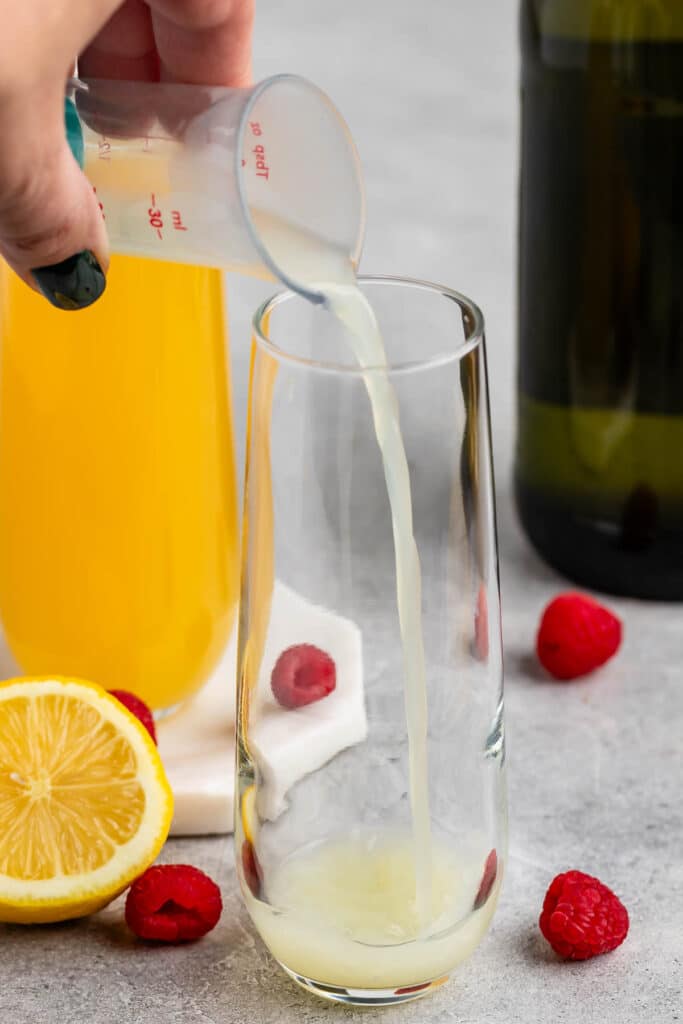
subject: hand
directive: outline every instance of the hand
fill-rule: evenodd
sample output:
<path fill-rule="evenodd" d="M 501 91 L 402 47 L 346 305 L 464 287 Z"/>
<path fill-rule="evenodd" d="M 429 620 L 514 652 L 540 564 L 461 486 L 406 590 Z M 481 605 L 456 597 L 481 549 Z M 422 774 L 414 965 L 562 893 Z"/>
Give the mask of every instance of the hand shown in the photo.
<path fill-rule="evenodd" d="M 249 84 L 251 75 L 251 37 L 254 0 L 13 0 L 3 5 L 3 24 L 0 36 L 0 253 L 22 278 L 60 308 L 83 308 L 103 294 L 108 261 L 106 231 L 91 188 L 69 150 L 64 129 L 64 87 L 77 55 L 81 77 L 139 80 L 160 80 L 239 87 Z"/>

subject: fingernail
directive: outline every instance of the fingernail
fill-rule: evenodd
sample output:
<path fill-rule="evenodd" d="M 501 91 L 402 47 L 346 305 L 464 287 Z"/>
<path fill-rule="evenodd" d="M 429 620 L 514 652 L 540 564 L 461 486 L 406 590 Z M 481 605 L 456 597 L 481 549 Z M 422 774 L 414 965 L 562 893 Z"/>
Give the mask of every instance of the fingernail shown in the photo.
<path fill-rule="evenodd" d="M 79 310 L 87 307 L 100 298 L 106 287 L 106 278 L 97 260 L 91 251 L 85 250 L 56 264 L 33 269 L 32 274 L 41 293 L 54 306 L 63 310 Z"/>

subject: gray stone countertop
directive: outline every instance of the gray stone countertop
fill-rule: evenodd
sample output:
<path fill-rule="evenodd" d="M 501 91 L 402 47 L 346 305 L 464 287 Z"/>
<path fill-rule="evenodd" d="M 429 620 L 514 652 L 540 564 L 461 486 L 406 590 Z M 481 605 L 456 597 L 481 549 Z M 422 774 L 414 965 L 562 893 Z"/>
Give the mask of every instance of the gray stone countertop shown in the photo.
<path fill-rule="evenodd" d="M 256 75 L 285 70 L 306 74 L 329 92 L 346 116 L 362 154 L 367 182 L 369 219 L 363 270 L 431 278 L 470 294 L 487 316 L 499 512 L 504 617 L 511 842 L 509 868 L 493 928 L 471 960 L 460 967 L 450 983 L 422 1002 L 377 1012 L 387 1024 L 414 1021 L 468 1024 L 658 1024 L 683 1019 L 683 902 L 682 607 L 611 601 L 626 626 L 623 652 L 607 669 L 582 682 L 564 686 L 547 681 L 537 672 L 531 654 L 539 611 L 563 582 L 533 555 L 517 527 L 509 495 L 513 426 L 515 193 L 517 158 L 517 53 L 515 0 L 425 0 L 421 3 L 355 0 L 335 5 L 306 0 L 278 4 L 262 1 L 256 24 Z M 291 1024 L 368 1020 L 368 1012 L 328 1006 L 299 991 L 278 969 L 256 936 L 238 897 L 230 838 L 170 841 L 163 859 L 196 863 L 220 881 L 226 906 L 219 926 L 199 944 L 182 948 L 143 948 L 125 930 L 120 902 L 85 922 L 28 930 L 0 926 L 0 1021 L 4 1024 Z M 632 916 L 627 942 L 613 954 L 582 964 L 559 963 L 540 937 L 536 922 L 546 887 L 554 874 L 572 867 L 598 875 L 622 897 Z M 229 280 L 237 426 L 244 423 L 248 315 L 265 292 L 261 283 Z"/>

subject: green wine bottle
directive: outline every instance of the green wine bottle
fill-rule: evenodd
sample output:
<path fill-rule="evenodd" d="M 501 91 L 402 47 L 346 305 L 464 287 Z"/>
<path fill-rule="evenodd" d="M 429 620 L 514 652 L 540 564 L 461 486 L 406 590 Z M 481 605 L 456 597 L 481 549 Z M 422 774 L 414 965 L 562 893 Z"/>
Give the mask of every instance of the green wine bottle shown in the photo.
<path fill-rule="evenodd" d="M 683 600 L 683 0 L 521 0 L 522 120 L 520 203 L 518 421 L 515 483 L 517 506 L 524 529 L 541 555 L 569 578 L 607 592 L 656 599 Z"/>

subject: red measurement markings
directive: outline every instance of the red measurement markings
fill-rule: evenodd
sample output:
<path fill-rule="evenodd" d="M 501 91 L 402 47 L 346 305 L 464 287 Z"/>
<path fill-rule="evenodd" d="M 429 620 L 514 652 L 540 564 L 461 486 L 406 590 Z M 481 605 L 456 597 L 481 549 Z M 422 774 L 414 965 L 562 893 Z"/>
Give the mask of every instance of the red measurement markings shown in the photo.
<path fill-rule="evenodd" d="M 269 169 L 266 158 L 265 147 L 261 144 L 259 144 L 254 147 L 253 152 L 256 157 L 256 172 L 257 176 L 263 177 L 267 180 L 269 177 Z"/>
<path fill-rule="evenodd" d="M 256 175 L 269 180 L 269 168 L 266 157 L 265 146 L 261 143 L 257 143 L 252 150 L 256 159 Z M 249 125 L 252 135 L 259 137 L 263 135 L 263 130 L 259 122 L 250 121 Z M 244 160 L 242 165 L 244 166 Z"/>
<path fill-rule="evenodd" d="M 162 239 L 163 220 L 161 212 L 156 206 L 156 198 L 153 192 L 150 197 L 151 201 L 151 205 L 148 211 L 149 224 L 153 228 L 160 239 Z"/>
<path fill-rule="evenodd" d="M 182 219 L 181 212 L 176 210 L 172 211 L 172 225 L 174 230 L 183 231 L 188 231 L 187 226 L 183 224 Z"/>

